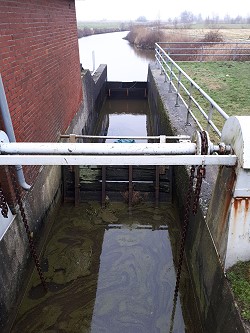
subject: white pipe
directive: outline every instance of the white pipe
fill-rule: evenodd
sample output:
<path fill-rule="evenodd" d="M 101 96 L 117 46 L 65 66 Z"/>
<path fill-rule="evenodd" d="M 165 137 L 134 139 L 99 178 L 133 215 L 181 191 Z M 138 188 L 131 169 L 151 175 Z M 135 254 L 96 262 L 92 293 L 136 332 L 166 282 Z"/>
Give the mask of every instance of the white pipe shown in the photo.
<path fill-rule="evenodd" d="M 32 155 L 37 154 L 47 154 L 78 155 L 84 154 L 93 155 L 143 155 L 162 155 L 160 154 L 169 155 L 191 155 L 196 153 L 196 144 L 191 142 L 173 143 L 27 143 L 0 143 L 0 154 L 28 154 Z"/>
<path fill-rule="evenodd" d="M 2 79 L 1 74 L 0 75 L 0 108 L 3 121 L 6 132 L 11 143 L 12 142 L 16 142 L 16 140 L 12 123 L 10 114 L 6 97 Z M 15 166 L 17 175 L 18 182 L 21 187 L 26 190 L 30 190 L 31 186 L 25 181 L 25 179 L 21 165 L 17 165 Z"/>
<path fill-rule="evenodd" d="M 203 164 L 206 165 L 229 165 L 234 166 L 237 161 L 237 155 L 0 155 L 0 165 L 14 165 L 18 162 L 24 165 L 199 165 Z"/>

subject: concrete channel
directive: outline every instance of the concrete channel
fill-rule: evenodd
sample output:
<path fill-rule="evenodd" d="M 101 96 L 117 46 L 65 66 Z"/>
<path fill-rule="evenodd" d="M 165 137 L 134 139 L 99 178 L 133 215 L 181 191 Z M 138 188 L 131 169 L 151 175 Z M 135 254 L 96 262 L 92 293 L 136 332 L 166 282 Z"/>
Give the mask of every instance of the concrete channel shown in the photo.
<path fill-rule="evenodd" d="M 186 269 L 190 278 L 191 285 L 194 292 L 201 326 L 199 330 L 206 333 L 223 332 L 248 332 L 244 326 L 234 302 L 233 296 L 224 273 L 223 262 L 225 250 L 225 241 L 222 236 L 227 230 L 217 222 L 225 212 L 227 204 L 226 187 L 230 185 L 234 176 L 234 169 L 230 168 L 210 166 L 207 170 L 207 175 L 202 187 L 202 192 L 197 215 L 191 219 L 187 237 L 185 253 L 187 265 Z M 165 89 L 165 79 L 155 65 L 151 64 L 148 71 L 148 83 L 137 84 L 142 98 L 147 98 L 150 110 L 154 114 L 161 113 L 164 117 L 164 124 L 154 126 L 164 126 L 166 135 L 192 135 L 196 129 L 195 124 L 191 122 L 189 126 L 185 125 L 184 106 L 175 107 L 175 97 Z M 128 98 L 128 86 L 117 86 L 107 82 L 107 65 L 101 65 L 95 72 L 93 78 L 88 70 L 84 71 L 82 79 L 85 98 L 83 113 L 81 117 L 72 128 L 75 134 L 87 134 L 92 133 L 100 113 L 104 100 L 112 93 L 112 89 L 118 90 L 116 97 L 120 98 L 122 93 L 120 88 L 124 89 L 125 94 Z M 176 166 L 171 169 L 173 187 L 173 200 L 177 205 L 179 214 L 182 220 L 185 206 L 189 177 L 189 168 L 184 166 Z M 218 195 L 214 190 L 218 173 L 220 174 L 223 182 L 227 184 L 223 189 L 225 193 L 224 200 L 218 203 Z M 56 178 L 53 174 L 49 177 L 56 179 L 56 186 L 58 190 L 52 208 L 56 206 L 62 193 L 59 185 L 61 175 L 57 168 L 52 168 L 51 175 L 55 169 Z M 132 92 L 132 99 L 136 96 Z M 81 130 L 79 124 L 83 125 Z M 183 301 L 188 303 L 188 299 Z"/>

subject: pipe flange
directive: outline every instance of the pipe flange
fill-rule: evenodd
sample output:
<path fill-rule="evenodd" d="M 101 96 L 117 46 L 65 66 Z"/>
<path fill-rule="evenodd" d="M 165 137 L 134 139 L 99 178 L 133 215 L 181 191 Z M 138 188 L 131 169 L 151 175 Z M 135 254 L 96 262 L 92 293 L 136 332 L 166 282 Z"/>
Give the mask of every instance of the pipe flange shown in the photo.
<path fill-rule="evenodd" d="M 4 131 L 0 130 L 0 143 L 9 143 L 9 139 L 7 135 Z"/>
<path fill-rule="evenodd" d="M 210 155 L 211 151 L 213 147 L 213 144 L 211 143 L 209 135 L 207 131 L 203 131 L 201 132 L 197 130 L 196 130 L 191 141 L 196 143 L 196 155 Z"/>

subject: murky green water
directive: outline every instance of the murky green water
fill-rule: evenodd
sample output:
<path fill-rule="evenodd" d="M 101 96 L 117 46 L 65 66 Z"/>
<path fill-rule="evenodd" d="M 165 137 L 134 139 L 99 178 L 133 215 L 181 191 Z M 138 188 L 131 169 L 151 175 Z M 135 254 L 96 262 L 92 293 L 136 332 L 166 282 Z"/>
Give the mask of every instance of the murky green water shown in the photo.
<path fill-rule="evenodd" d="M 14 326 L 11 332 L 47 332 L 51 333 L 66 332 L 78 333 L 83 332 L 138 333 L 169 332 L 173 304 L 172 300 L 175 282 L 175 269 L 173 259 L 176 255 L 176 240 L 179 233 L 177 226 L 177 216 L 171 204 L 157 209 L 152 206 L 144 204 L 136 206 L 129 212 L 127 205 L 123 203 L 110 204 L 103 210 L 98 203 L 85 203 L 76 208 L 70 205 L 62 206 L 44 247 L 42 258 L 42 266 L 49 290 L 46 294 L 42 288 L 36 270 L 33 274 Z M 190 312 L 183 309 L 178 298 L 174 327 L 174 332 L 200 332 L 197 323 L 193 326 Z M 189 295 L 191 305 L 193 301 L 189 288 L 181 292 Z M 184 268 L 183 277 L 187 282 L 188 277 Z"/>
<path fill-rule="evenodd" d="M 96 128 L 96 135 L 119 136 L 148 136 L 152 135 L 151 123 L 149 107 L 147 100 L 124 100 L 107 100 L 104 104 L 100 115 L 98 124 Z M 137 139 L 136 142 L 147 142 L 147 140 Z M 106 139 L 105 142 L 114 142 L 114 139 Z"/>

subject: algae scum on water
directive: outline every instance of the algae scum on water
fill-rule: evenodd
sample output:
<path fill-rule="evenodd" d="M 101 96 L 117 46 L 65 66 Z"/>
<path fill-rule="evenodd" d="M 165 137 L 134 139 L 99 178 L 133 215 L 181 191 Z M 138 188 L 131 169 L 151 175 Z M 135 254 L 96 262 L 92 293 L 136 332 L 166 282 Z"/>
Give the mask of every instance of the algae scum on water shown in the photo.
<path fill-rule="evenodd" d="M 11 332 L 47 332 L 51 333 L 66 332 L 78 333 L 83 332 L 144 332 L 166 332 L 169 328 L 171 315 L 173 306 L 172 302 L 175 283 L 175 270 L 172 253 L 173 239 L 179 232 L 177 226 L 176 214 L 171 205 L 166 205 L 162 208 L 156 209 L 152 206 L 144 204 L 134 208 L 129 212 L 126 204 L 121 203 L 109 204 L 107 208 L 101 209 L 100 205 L 94 202 L 81 204 L 78 208 L 68 205 L 62 206 L 44 247 L 41 259 L 42 269 L 46 278 L 49 291 L 45 292 L 41 285 L 36 271 L 34 271 L 25 296 L 19 310 L 16 321 Z M 189 329 L 191 321 L 187 313 L 183 312 L 178 298 L 175 317 L 174 332 L 195 332 L 194 328 Z"/>

